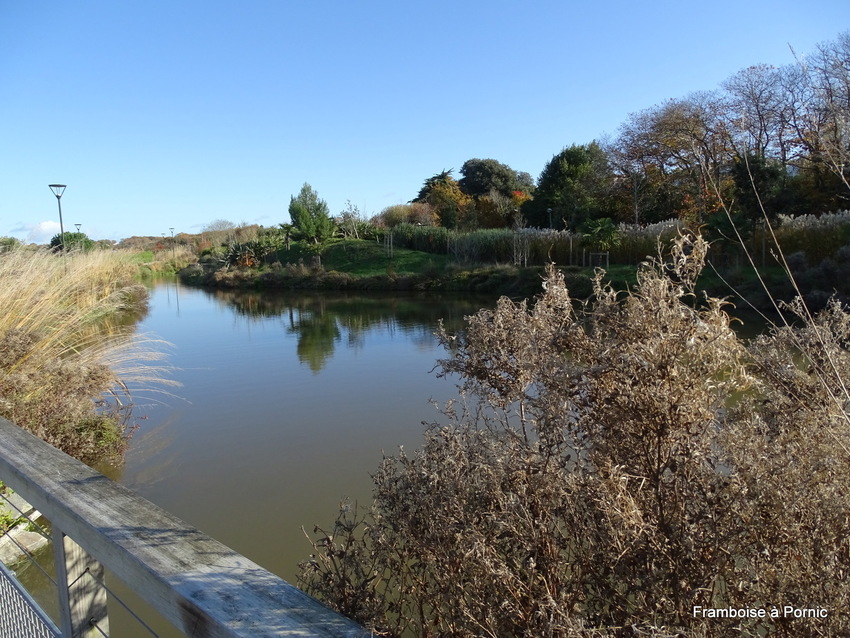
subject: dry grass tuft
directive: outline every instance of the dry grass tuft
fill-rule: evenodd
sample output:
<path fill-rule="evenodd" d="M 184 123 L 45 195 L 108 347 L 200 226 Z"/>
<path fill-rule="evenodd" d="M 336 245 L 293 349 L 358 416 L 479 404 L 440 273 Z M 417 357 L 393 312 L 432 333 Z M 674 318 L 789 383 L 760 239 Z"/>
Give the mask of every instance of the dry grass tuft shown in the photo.
<path fill-rule="evenodd" d="M 96 251 L 64 255 L 21 249 L 0 254 L 0 414 L 88 464 L 121 457 L 130 429 L 129 383 L 161 380 L 162 369 L 143 363 L 157 359 L 153 340 L 134 336 L 126 319 L 144 309 L 148 294 L 143 286 L 132 284 L 137 268 L 128 255 L 114 251 Z"/>

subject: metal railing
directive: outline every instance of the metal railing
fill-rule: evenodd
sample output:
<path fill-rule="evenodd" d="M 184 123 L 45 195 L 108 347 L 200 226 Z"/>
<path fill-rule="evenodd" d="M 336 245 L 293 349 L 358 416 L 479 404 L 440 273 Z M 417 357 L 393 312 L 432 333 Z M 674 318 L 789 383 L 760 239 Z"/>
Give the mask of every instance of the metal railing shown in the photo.
<path fill-rule="evenodd" d="M 212 638 L 279 636 L 320 637 L 364 637 L 372 634 L 256 564 L 117 483 L 96 472 L 4 419 L 0 419 L 0 480 L 40 511 L 51 523 L 58 592 L 59 632 L 20 587 L 7 569 L 0 576 L 0 614 L 13 623 L 10 636 L 61 636 L 70 638 L 108 635 L 107 594 L 103 573 L 106 568 L 185 635 Z"/>
<path fill-rule="evenodd" d="M 61 634 L 53 622 L 33 599 L 25 588 L 21 586 L 14 575 L 4 564 L 0 562 L 0 638 L 58 638 Z"/>

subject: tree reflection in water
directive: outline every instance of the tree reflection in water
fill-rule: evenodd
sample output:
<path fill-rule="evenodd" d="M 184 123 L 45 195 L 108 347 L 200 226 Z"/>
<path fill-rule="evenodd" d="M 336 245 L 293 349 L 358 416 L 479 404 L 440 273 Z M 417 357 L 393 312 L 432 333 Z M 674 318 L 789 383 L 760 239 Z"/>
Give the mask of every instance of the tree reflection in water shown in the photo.
<path fill-rule="evenodd" d="M 391 333 L 398 329 L 424 348 L 431 347 L 434 342 L 432 330 L 441 319 L 451 332 L 463 329 L 465 316 L 493 303 L 493 298 L 488 296 L 468 296 L 375 293 L 371 294 L 266 292 L 246 291 L 218 291 L 213 293 L 214 298 L 220 303 L 234 309 L 240 316 L 252 319 L 281 317 L 287 332 L 298 336 L 297 355 L 301 363 L 306 365 L 315 373 L 320 372 L 332 357 L 337 343 L 345 336 L 349 346 L 362 347 L 366 333 L 380 327 Z"/>

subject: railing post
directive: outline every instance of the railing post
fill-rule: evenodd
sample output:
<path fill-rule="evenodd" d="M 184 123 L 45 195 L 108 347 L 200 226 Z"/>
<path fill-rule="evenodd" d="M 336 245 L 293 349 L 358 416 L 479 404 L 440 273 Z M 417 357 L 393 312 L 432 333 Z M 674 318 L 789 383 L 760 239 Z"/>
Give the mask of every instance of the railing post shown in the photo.
<path fill-rule="evenodd" d="M 68 638 L 91 638 L 108 634 L 107 597 L 106 589 L 102 585 L 104 578 L 104 568 L 69 537 L 57 528 L 53 528 L 54 557 L 56 568 L 59 597 L 59 610 L 62 635 Z"/>

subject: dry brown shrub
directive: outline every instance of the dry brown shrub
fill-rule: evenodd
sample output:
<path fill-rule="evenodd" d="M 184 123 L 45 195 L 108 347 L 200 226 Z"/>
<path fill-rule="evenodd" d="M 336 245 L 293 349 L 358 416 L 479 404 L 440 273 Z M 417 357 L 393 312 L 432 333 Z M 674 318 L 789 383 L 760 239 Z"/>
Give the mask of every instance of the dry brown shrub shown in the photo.
<path fill-rule="evenodd" d="M 671 262 L 646 265 L 633 291 L 619 294 L 596 278 L 594 302 L 584 305 L 571 298 L 560 273 L 550 270 L 544 292 L 533 306 L 502 299 L 495 310 L 482 310 L 470 318 L 465 334 L 439 334 L 452 356 L 441 363 L 443 374 L 460 374 L 465 401 L 445 407 L 450 425 L 429 427 L 421 450 L 386 458 L 375 476 L 374 504 L 366 516 L 344 510 L 332 531 L 314 542 L 315 555 L 302 565 L 301 582 L 309 591 L 383 635 L 450 636 L 763 636 L 834 636 L 850 634 L 848 571 L 850 564 L 850 421 L 847 416 L 850 315 L 834 303 L 816 319 L 776 330 L 747 344 L 736 336 L 721 299 L 697 299 L 694 287 L 708 248 L 702 239 L 676 241 Z M 693 608 L 764 610 L 768 618 L 706 618 Z M 786 618 L 785 607 L 826 609 L 826 618 Z"/>

